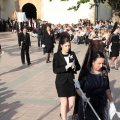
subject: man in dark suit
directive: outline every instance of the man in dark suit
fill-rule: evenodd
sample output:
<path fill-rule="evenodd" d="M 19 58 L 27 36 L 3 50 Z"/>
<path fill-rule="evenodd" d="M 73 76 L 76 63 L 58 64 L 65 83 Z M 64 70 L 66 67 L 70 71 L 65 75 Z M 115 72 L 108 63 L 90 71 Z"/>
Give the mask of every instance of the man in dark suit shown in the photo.
<path fill-rule="evenodd" d="M 31 64 L 30 60 L 29 49 L 31 46 L 30 36 L 28 32 L 27 34 L 27 29 L 28 28 L 24 27 L 22 32 L 18 34 L 20 35 L 18 36 L 19 46 L 21 50 L 21 58 L 22 64 L 25 64 L 25 52 L 26 54 L 26 59 L 29 66 Z"/>

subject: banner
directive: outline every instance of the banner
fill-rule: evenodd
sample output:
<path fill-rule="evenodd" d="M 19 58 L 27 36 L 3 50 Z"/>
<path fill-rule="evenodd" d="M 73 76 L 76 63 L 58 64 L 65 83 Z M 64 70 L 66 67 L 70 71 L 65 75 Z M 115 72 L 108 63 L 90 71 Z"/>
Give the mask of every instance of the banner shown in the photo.
<path fill-rule="evenodd" d="M 26 22 L 26 16 L 25 12 L 17 12 L 17 21 L 20 22 L 24 22 L 22 21 Z"/>

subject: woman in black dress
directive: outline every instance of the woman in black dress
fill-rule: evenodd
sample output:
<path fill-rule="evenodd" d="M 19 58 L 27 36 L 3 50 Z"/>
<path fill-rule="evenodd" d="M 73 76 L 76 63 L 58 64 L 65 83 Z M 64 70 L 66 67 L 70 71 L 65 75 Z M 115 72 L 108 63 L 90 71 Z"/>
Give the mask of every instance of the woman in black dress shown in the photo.
<path fill-rule="evenodd" d="M 57 53 L 54 54 L 53 63 L 53 72 L 58 75 L 56 75 L 56 80 L 55 82 L 58 95 L 59 99 L 60 97 L 61 107 L 60 106 L 61 115 L 60 113 L 62 120 L 67 120 L 67 113 L 70 111 L 74 104 L 75 98 L 75 93 L 76 93 L 75 91 L 73 79 L 74 79 L 74 75 L 76 72 L 76 71 L 80 70 L 80 66 L 76 56 L 74 52 L 72 52 L 70 48 L 71 48 L 70 39 L 66 38 L 62 38 L 60 41 L 59 46 L 61 46 L 57 48 L 59 48 Z"/>
<path fill-rule="evenodd" d="M 42 47 L 44 48 L 44 52 L 46 55 L 46 63 L 52 62 L 50 60 L 50 53 L 54 52 L 53 51 L 55 41 L 54 36 L 53 30 L 52 32 L 51 29 L 50 25 L 46 25 L 46 30 L 43 34 L 42 39 Z"/>
<path fill-rule="evenodd" d="M 84 93 L 86 93 L 87 98 L 84 96 L 82 95 L 81 94 L 79 90 L 77 90 L 78 94 L 82 97 L 79 98 L 78 115 L 78 119 L 81 120 L 98 120 L 98 119 L 93 112 L 89 105 L 85 102 L 87 100 L 85 99 L 90 98 L 90 102 L 97 113 L 101 120 L 109 120 L 108 107 L 108 101 L 106 100 L 109 100 L 110 104 L 110 109 L 109 113 L 111 114 L 115 112 L 116 110 L 115 106 L 113 102 L 113 98 L 112 98 L 110 89 L 109 84 L 109 80 L 107 72 L 105 67 L 103 67 L 104 62 L 105 58 L 102 52 L 97 51 L 97 52 L 92 53 L 89 66 L 87 66 L 85 70 L 84 68 L 81 72 L 81 76 L 79 78 L 80 86 Z"/>
<path fill-rule="evenodd" d="M 111 56 L 111 66 L 112 70 L 114 67 L 117 71 L 118 69 L 118 65 L 117 65 L 119 53 L 120 47 L 120 41 L 119 34 L 118 36 L 119 30 L 120 28 L 118 27 L 116 27 L 115 31 L 113 33 L 110 41 L 111 47 L 110 58 Z"/>

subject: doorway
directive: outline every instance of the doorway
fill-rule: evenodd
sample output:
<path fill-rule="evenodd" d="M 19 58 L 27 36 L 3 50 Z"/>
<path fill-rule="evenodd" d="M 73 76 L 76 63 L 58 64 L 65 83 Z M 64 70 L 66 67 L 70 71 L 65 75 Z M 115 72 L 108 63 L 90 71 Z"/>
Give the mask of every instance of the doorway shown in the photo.
<path fill-rule="evenodd" d="M 36 8 L 33 4 L 29 3 L 28 3 L 24 5 L 22 9 L 23 10 L 21 11 L 26 13 L 26 18 L 33 19 L 31 18 L 36 19 L 37 17 L 37 12 Z"/>

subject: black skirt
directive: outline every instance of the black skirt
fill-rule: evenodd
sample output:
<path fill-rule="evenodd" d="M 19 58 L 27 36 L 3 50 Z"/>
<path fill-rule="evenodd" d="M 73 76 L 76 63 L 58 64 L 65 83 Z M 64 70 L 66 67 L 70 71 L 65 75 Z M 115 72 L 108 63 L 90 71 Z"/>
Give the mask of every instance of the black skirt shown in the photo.
<path fill-rule="evenodd" d="M 118 57 L 119 55 L 119 47 L 112 47 L 112 52 L 110 52 L 110 57 Z"/>
<path fill-rule="evenodd" d="M 57 94 L 58 92 L 58 97 L 68 97 L 75 96 L 76 93 L 75 90 L 74 84 L 71 84 L 67 79 L 66 83 L 62 84 L 56 84 Z"/>
<path fill-rule="evenodd" d="M 54 45 L 46 45 L 44 49 L 44 53 L 52 53 L 53 51 Z"/>

